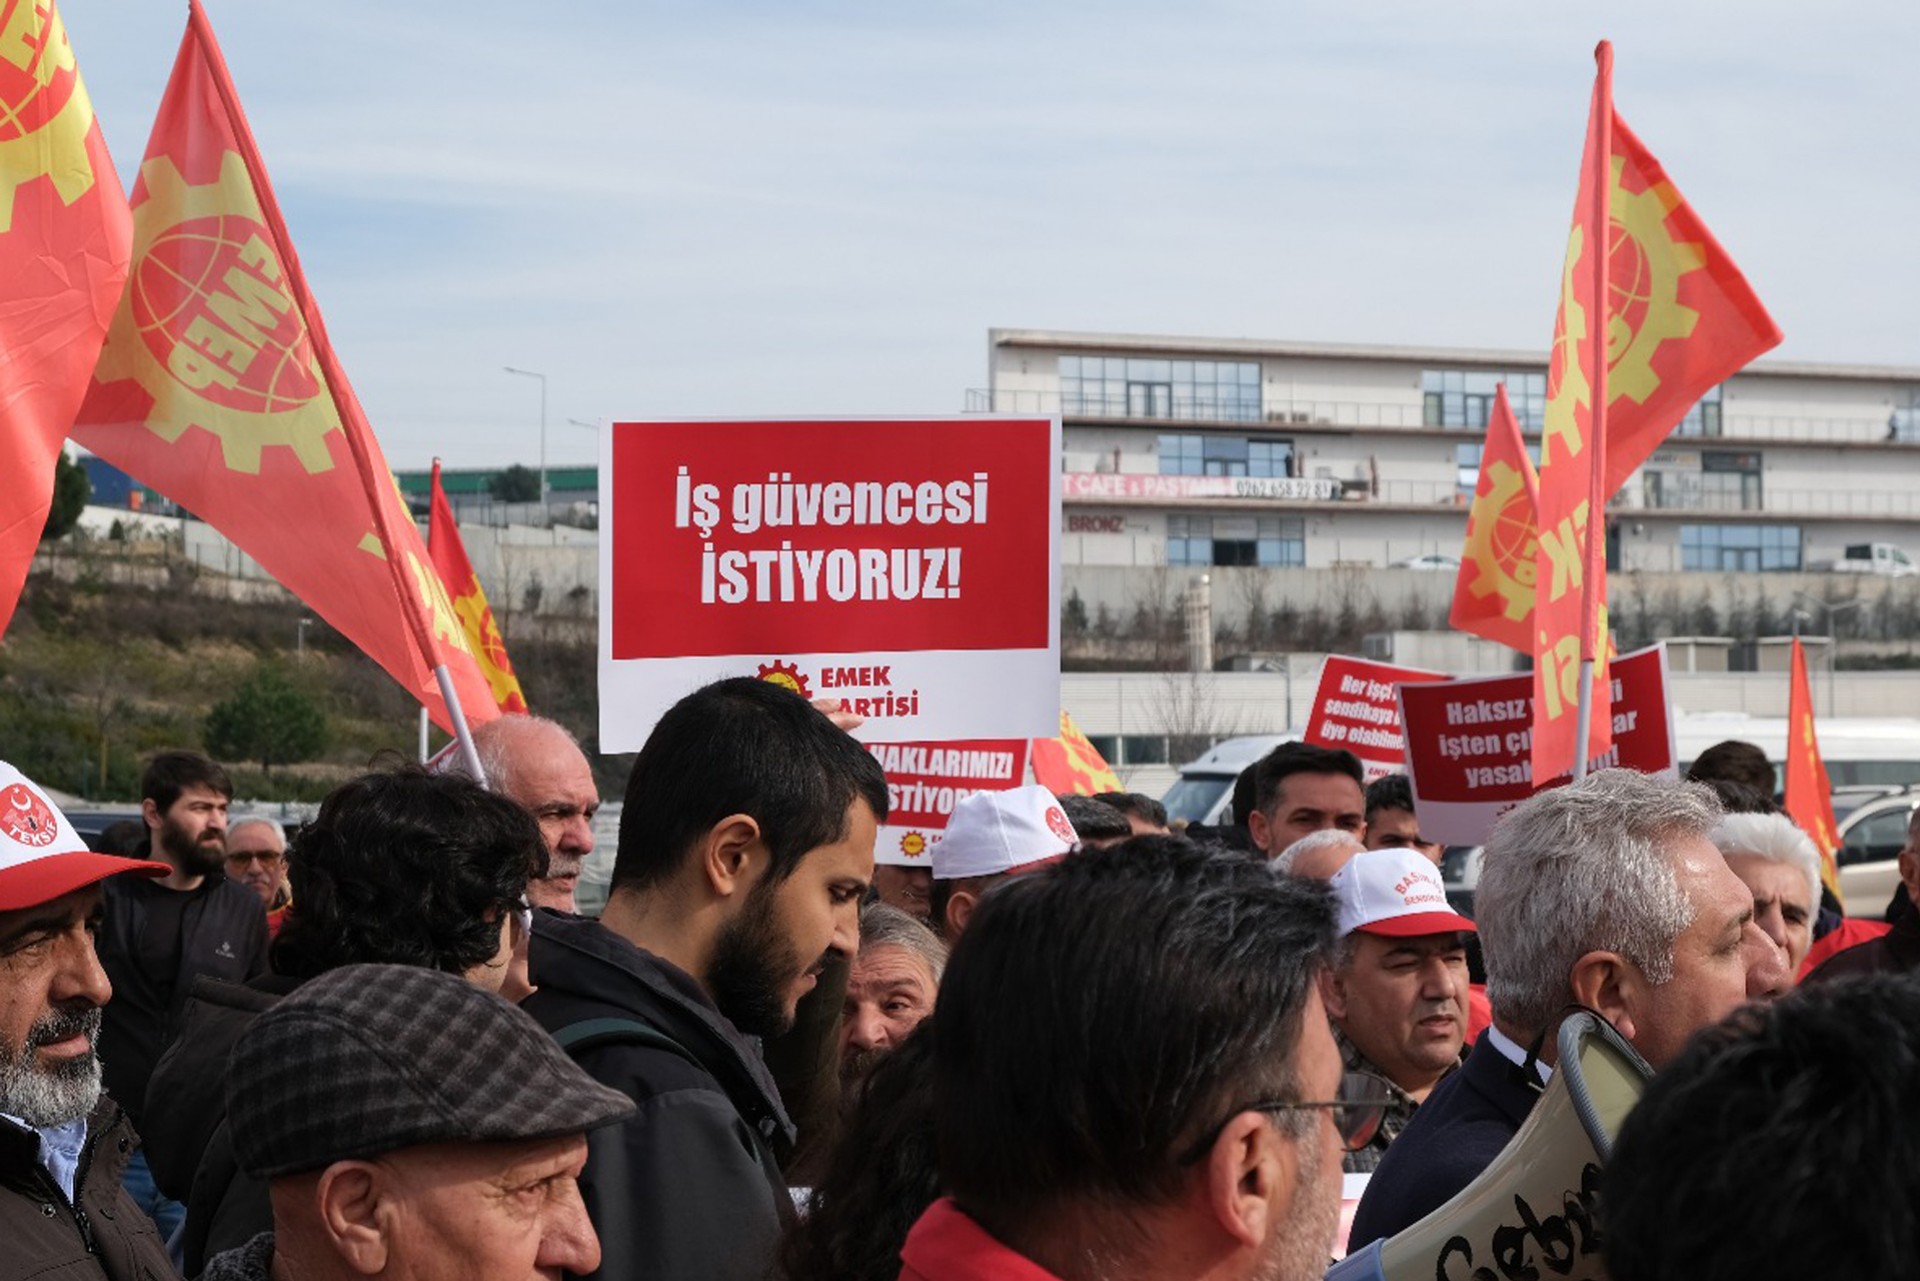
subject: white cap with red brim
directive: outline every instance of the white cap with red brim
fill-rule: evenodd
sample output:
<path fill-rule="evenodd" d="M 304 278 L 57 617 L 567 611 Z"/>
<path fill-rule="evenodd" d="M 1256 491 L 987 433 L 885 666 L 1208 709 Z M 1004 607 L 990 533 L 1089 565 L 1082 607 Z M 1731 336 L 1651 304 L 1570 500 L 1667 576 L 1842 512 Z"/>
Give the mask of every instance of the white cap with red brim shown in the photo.
<path fill-rule="evenodd" d="M 1476 930 L 1474 923 L 1451 909 L 1439 869 L 1426 856 L 1407 848 L 1388 848 L 1357 853 L 1331 878 L 1330 885 L 1335 899 L 1340 937 L 1358 931 L 1390 937 L 1408 937 Z"/>
<path fill-rule="evenodd" d="M 38 906 L 120 873 L 167 876 L 173 869 L 165 863 L 123 858 L 90 851 L 68 819 L 37 785 L 7 762 L 0 762 L 0 911 L 16 911 Z"/>
<path fill-rule="evenodd" d="M 1054 795 L 1040 785 L 1028 785 L 1007 790 L 978 792 L 957 802 L 941 840 L 933 846 L 933 877 L 939 880 L 1026 872 L 1058 861 L 1078 845 L 1078 836 Z"/>

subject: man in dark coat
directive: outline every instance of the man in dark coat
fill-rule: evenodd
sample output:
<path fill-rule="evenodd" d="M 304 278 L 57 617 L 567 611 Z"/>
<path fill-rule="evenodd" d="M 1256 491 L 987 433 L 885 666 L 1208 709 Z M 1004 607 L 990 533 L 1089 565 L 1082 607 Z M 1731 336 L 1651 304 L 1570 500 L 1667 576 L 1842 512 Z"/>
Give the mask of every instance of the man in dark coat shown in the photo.
<path fill-rule="evenodd" d="M 102 881 L 121 873 L 166 876 L 169 865 L 94 854 L 44 793 L 11 766 L 0 762 L 0 1242 L 4 1242 L 6 1275 L 53 1281 L 88 1278 L 127 1281 L 175 1275 L 154 1225 L 121 1187 L 121 1177 L 138 1141 L 120 1108 L 103 1094 L 96 1042 L 111 988 L 91 940 L 101 914 Z"/>
<path fill-rule="evenodd" d="M 1899 915 L 1891 929 L 1878 937 L 1838 952 L 1824 960 L 1806 976 L 1805 983 L 1822 983 L 1837 978 L 1879 973 L 1910 973 L 1920 968 L 1920 911 L 1908 910 Z M 1908 840 L 1898 855 L 1898 868 L 1902 884 L 1912 902 L 1920 904 L 1920 810 L 1910 823 Z"/>
<path fill-rule="evenodd" d="M 1355 1249 L 1408 1228 L 1473 1183 L 1518 1130 L 1552 1070 L 1555 1029 L 1568 1006 L 1582 1005 L 1603 1015 L 1656 1070 L 1676 1055 L 1692 1033 L 1717 1021 L 1751 998 L 1779 994 L 1792 982 L 1785 953 L 1754 922 L 1753 896 L 1708 839 L 1722 809 L 1703 785 L 1659 780 L 1629 770 L 1609 769 L 1533 797 L 1502 816 L 1487 845 L 1475 912 L 1487 960 L 1493 1024 L 1479 1039 L 1460 1070 L 1438 1086 L 1387 1151 L 1361 1199 L 1348 1240 Z"/>
<path fill-rule="evenodd" d="M 760 1040 L 791 1027 L 797 1005 L 830 960 L 857 950 L 859 906 L 872 877 L 875 828 L 889 807 L 885 778 L 873 756 L 795 693 L 764 681 L 737 678 L 707 686 L 679 702 L 657 725 L 636 760 L 627 788 L 609 902 L 600 922 L 537 913 L 529 962 L 536 991 L 524 1004 L 594 1078 L 627 1094 L 639 1107 L 634 1120 L 592 1134 L 581 1188 L 605 1253 L 600 1275 L 670 1281 L 760 1281 L 772 1265 L 780 1232 L 794 1212 L 780 1164 L 797 1137 L 761 1055 Z"/>

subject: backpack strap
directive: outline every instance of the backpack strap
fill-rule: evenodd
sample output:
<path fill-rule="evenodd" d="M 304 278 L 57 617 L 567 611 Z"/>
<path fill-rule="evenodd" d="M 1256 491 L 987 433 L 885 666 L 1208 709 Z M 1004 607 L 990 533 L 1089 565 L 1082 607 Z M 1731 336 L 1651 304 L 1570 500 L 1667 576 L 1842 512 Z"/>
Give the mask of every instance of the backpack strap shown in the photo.
<path fill-rule="evenodd" d="M 652 1026 L 631 1018 L 601 1017 L 581 1020 L 557 1029 L 552 1035 L 559 1046 L 575 1059 L 587 1051 L 611 1044 L 631 1045 L 670 1053 L 703 1070 L 704 1066 L 687 1048 Z"/>

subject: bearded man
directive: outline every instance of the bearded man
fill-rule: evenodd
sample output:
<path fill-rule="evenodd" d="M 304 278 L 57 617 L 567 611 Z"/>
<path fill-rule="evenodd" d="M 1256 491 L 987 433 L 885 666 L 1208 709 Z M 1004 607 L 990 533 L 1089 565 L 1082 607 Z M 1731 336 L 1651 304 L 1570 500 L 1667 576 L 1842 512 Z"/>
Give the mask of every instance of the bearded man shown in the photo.
<path fill-rule="evenodd" d="M 149 760 L 142 778 L 142 812 L 149 834 L 151 858 L 169 868 L 162 878 L 115 878 L 104 887 L 104 918 L 97 940 L 99 959 L 117 997 L 105 1018 L 100 1040 L 106 1088 L 138 1129 L 150 1078 L 195 978 L 205 975 L 242 984 L 267 972 L 268 932 L 265 908 L 256 893 L 224 875 L 227 810 L 233 789 L 228 773 L 211 759 L 191 752 L 162 752 Z M 185 1209 L 156 1190 L 143 1152 L 134 1151 L 124 1179 L 129 1192 L 166 1237 L 179 1228 Z"/>
<path fill-rule="evenodd" d="M 92 935 L 100 923 L 103 880 L 165 875 L 169 866 L 91 853 L 71 825 L 40 789 L 11 766 L 0 761 L 0 1239 L 6 1242 L 8 1276 L 95 1278 L 117 1281 L 174 1275 L 157 1232 L 119 1184 L 134 1135 L 120 1108 L 102 1093 L 102 1063 L 95 1044 L 111 988 L 96 956 Z"/>

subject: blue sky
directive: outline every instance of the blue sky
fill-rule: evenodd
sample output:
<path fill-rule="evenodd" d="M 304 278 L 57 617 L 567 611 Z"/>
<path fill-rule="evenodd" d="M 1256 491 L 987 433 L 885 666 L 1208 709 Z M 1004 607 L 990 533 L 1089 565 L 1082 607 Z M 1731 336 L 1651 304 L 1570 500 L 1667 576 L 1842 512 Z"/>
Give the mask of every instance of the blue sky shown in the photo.
<path fill-rule="evenodd" d="M 594 437 L 567 419 L 954 412 L 985 378 L 985 331 L 994 326 L 1545 349 L 1598 38 L 1616 42 L 1616 104 L 1745 270 L 1787 334 L 1781 358 L 1920 365 L 1920 145 L 1909 52 L 1920 45 L 1920 5 L 1777 3 L 1542 5 L 1538 0 L 1158 3 L 824 2 L 669 4 L 212 0 L 209 11 L 336 345 L 393 465 L 535 462 L 539 388 L 501 371 L 510 364 L 549 375 L 549 464 L 591 461 Z M 61 0 L 61 9 L 118 165 L 130 186 L 185 20 L 185 5 L 136 0 Z"/>

